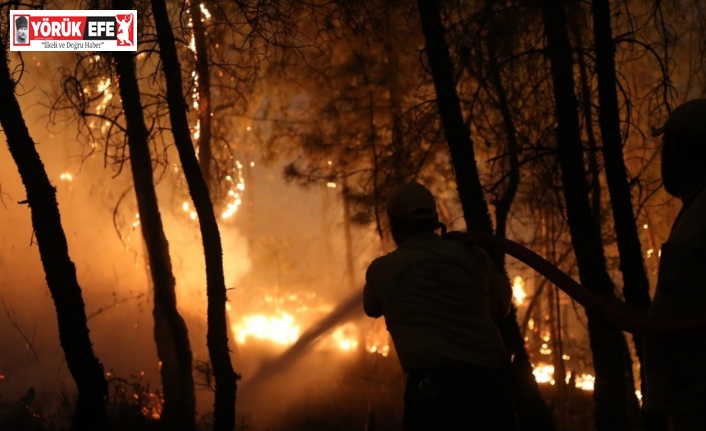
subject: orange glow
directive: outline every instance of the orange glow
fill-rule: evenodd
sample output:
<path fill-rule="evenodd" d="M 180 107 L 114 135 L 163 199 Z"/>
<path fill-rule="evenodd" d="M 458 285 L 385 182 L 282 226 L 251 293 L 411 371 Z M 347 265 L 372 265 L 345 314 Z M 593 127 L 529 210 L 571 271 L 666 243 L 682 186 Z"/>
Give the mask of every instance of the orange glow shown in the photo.
<path fill-rule="evenodd" d="M 298 339 L 300 332 L 300 326 L 296 324 L 293 317 L 288 313 L 283 312 L 271 315 L 259 314 L 243 316 L 240 322 L 232 326 L 233 331 L 236 335 L 236 339 L 239 344 L 244 344 L 247 340 L 250 337 L 262 340 L 268 340 L 274 343 L 284 345 L 291 345 Z"/>
<path fill-rule="evenodd" d="M 263 341 L 279 347 L 287 347 L 295 344 L 306 330 L 335 308 L 333 304 L 322 302 L 314 292 L 300 292 L 283 295 L 264 294 L 256 305 L 246 308 L 251 311 L 240 311 L 227 304 L 226 308 L 232 317 L 231 330 L 236 343 L 246 345 L 253 340 Z M 353 321 L 337 325 L 317 343 L 316 348 L 346 352 L 353 352 L 364 347 L 368 352 L 381 354 L 386 357 L 390 352 L 389 339 L 385 326 L 381 326 L 383 333 L 364 336 L 360 328 Z"/>
<path fill-rule="evenodd" d="M 538 384 L 539 383 L 548 383 L 555 386 L 556 381 L 554 376 L 555 366 L 548 364 L 540 363 L 533 366 L 533 373 Z M 593 391 L 594 389 L 595 378 L 592 374 L 582 373 L 575 376 L 574 381 L 574 386 L 579 389 L 587 391 Z M 567 373 L 564 379 L 566 383 L 570 383 L 571 374 Z"/>
<path fill-rule="evenodd" d="M 513 300 L 516 305 L 521 305 L 524 301 L 527 295 L 524 289 L 524 285 L 525 285 L 524 281 L 521 276 L 516 276 L 513 281 L 512 290 L 513 288 Z"/>

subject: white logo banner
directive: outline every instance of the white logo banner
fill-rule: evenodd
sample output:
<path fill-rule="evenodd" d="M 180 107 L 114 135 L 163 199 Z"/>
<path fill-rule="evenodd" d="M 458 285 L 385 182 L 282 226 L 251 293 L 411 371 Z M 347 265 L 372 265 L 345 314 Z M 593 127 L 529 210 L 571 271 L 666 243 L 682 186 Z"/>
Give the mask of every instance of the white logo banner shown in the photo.
<path fill-rule="evenodd" d="M 10 51 L 137 51 L 137 10 L 129 10 L 10 10 L 10 17 L 11 42 Z"/>

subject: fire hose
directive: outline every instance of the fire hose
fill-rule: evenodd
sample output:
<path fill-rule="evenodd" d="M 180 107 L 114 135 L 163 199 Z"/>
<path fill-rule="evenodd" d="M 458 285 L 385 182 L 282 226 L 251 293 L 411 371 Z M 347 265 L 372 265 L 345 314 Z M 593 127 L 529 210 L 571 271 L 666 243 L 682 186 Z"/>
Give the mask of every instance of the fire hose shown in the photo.
<path fill-rule="evenodd" d="M 636 310 L 616 298 L 606 299 L 586 288 L 535 252 L 513 241 L 492 234 L 479 232 L 448 232 L 445 237 L 469 244 L 474 244 L 484 248 L 489 251 L 501 251 L 523 262 L 535 270 L 584 307 L 589 318 L 601 320 L 622 330 L 637 335 L 653 335 L 677 332 L 703 332 L 706 328 L 706 319 L 690 319 L 669 321 L 650 318 L 644 312 Z"/>
<path fill-rule="evenodd" d="M 519 260 L 535 270 L 584 307 L 590 319 L 613 326 L 629 333 L 640 335 L 653 335 L 677 332 L 687 333 L 706 330 L 706 319 L 667 321 L 648 318 L 645 313 L 634 309 L 616 298 L 606 299 L 584 287 L 558 268 L 533 251 L 513 241 L 490 234 L 478 232 L 461 232 L 455 231 L 444 234 L 446 238 L 476 245 L 490 251 L 501 251 Z M 363 295 L 361 290 L 354 293 L 343 301 L 326 317 L 313 325 L 291 346 L 279 357 L 263 364 L 241 389 L 249 389 L 281 372 L 305 354 L 309 346 L 316 342 L 321 336 L 337 325 L 362 312 Z"/>

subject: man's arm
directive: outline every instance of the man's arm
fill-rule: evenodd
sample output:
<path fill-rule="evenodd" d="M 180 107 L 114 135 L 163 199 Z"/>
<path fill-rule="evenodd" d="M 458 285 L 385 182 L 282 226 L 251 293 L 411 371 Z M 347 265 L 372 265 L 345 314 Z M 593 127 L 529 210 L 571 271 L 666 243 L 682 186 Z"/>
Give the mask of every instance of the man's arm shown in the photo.
<path fill-rule="evenodd" d="M 364 288 L 363 296 L 364 304 L 364 310 L 366 314 L 370 317 L 377 318 L 383 315 L 382 305 L 379 300 L 376 294 L 375 290 L 371 281 L 371 269 L 374 265 L 374 261 L 368 268 L 366 275 L 366 282 Z"/>
<path fill-rule="evenodd" d="M 364 308 L 365 312 L 369 317 L 378 318 L 383 314 L 381 305 L 378 300 L 373 290 L 369 288 L 367 284 L 364 288 Z"/>

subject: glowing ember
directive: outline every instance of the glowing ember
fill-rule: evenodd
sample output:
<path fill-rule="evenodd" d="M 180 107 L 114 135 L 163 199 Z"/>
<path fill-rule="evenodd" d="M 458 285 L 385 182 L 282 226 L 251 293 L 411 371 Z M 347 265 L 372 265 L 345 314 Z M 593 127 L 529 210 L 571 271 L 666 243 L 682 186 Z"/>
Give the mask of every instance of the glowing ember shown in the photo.
<path fill-rule="evenodd" d="M 533 367 L 533 373 L 538 384 L 539 383 L 548 383 L 552 385 L 556 383 L 554 375 L 555 366 L 541 363 Z M 582 373 L 574 376 L 574 386 L 579 389 L 587 391 L 593 391 L 594 389 L 595 378 L 592 374 Z M 568 383 L 571 381 L 571 373 L 567 373 L 565 377 L 565 382 Z"/>
<path fill-rule="evenodd" d="M 588 374 L 581 374 L 576 377 L 575 384 L 576 387 L 583 390 L 594 391 L 595 376 Z"/>
<path fill-rule="evenodd" d="M 544 341 L 547 342 L 551 339 L 551 333 L 547 330 L 542 330 L 540 334 L 540 338 Z"/>
<path fill-rule="evenodd" d="M 549 383 L 553 385 L 555 384 L 554 376 L 554 365 L 549 365 L 543 364 L 534 367 L 533 372 L 535 379 L 538 383 Z"/>
<path fill-rule="evenodd" d="M 524 301 L 527 295 L 524 289 L 524 285 L 525 285 L 524 281 L 521 276 L 516 276 L 513 281 L 513 287 L 512 285 L 513 293 L 513 299 L 516 305 L 521 305 Z"/>
<path fill-rule="evenodd" d="M 378 323 L 379 320 L 384 322 L 384 318 L 376 320 L 371 329 L 370 333 L 366 338 L 366 352 L 379 354 L 385 357 L 389 355 L 391 349 L 390 344 L 391 340 L 390 339 L 389 332 L 387 332 L 386 327 L 382 322 Z"/>
<path fill-rule="evenodd" d="M 357 337 L 357 329 L 354 324 L 348 324 L 340 327 L 335 330 L 332 335 L 331 338 L 336 348 L 343 351 L 355 351 L 357 348 L 359 343 Z"/>
<path fill-rule="evenodd" d="M 234 170 L 237 176 L 236 180 L 230 175 L 226 176 L 225 180 L 229 183 L 228 198 L 225 209 L 221 215 L 221 219 L 227 219 L 231 217 L 235 214 L 242 203 L 241 192 L 245 191 L 245 185 L 244 178 L 242 174 L 243 165 L 237 159 L 234 163 Z"/>
<path fill-rule="evenodd" d="M 203 15 L 202 22 L 206 20 L 211 18 L 211 14 L 210 13 L 204 4 L 205 3 L 200 3 L 200 8 L 201 12 Z"/>
<path fill-rule="evenodd" d="M 378 353 L 384 357 L 387 357 L 390 351 L 390 347 L 389 345 L 385 345 L 379 348 L 377 347 L 379 346 L 372 346 L 370 350 L 367 350 L 371 353 Z"/>
<path fill-rule="evenodd" d="M 187 213 L 188 213 L 191 220 L 196 220 L 197 218 L 197 213 L 193 210 L 190 207 L 189 203 L 185 201 L 185 202 L 182 203 L 182 210 Z"/>

